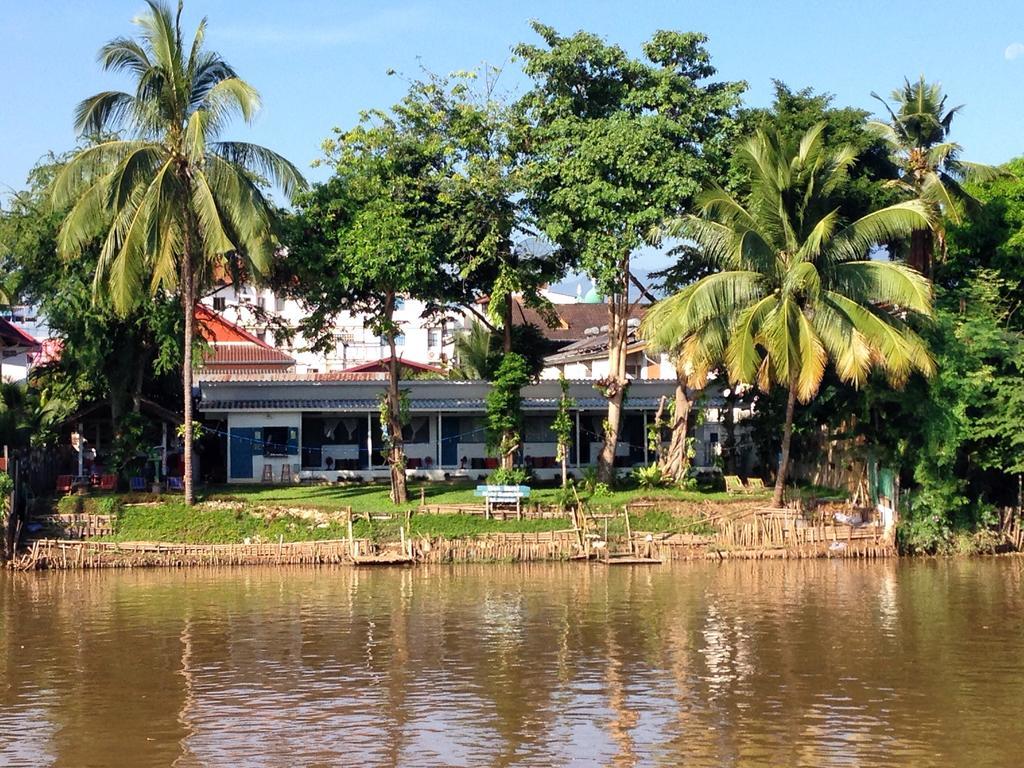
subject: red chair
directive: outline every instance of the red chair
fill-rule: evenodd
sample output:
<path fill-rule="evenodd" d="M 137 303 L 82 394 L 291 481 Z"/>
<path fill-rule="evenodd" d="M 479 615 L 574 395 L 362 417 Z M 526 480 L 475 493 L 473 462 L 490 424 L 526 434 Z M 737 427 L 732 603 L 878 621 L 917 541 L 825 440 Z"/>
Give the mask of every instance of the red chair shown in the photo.
<path fill-rule="evenodd" d="M 73 488 L 74 482 L 72 475 L 58 475 L 56 479 L 56 490 L 61 493 L 70 494 Z"/>
<path fill-rule="evenodd" d="M 100 490 L 107 491 L 113 491 L 117 489 L 118 477 L 116 474 L 105 474 L 100 477 L 99 484 Z"/>

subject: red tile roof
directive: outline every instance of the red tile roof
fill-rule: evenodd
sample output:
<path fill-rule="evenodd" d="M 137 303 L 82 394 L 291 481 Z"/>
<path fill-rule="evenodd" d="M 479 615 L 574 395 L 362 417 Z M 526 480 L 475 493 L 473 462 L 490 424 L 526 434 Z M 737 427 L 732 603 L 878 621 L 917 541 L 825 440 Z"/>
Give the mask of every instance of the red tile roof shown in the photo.
<path fill-rule="evenodd" d="M 6 319 L 0 318 L 0 346 L 7 348 L 11 347 L 29 349 L 36 349 L 40 347 L 40 342 L 31 335 Z"/>
<path fill-rule="evenodd" d="M 200 335 L 207 341 L 212 343 L 223 342 L 247 342 L 268 348 L 274 348 L 240 326 L 228 320 L 204 305 L 200 304 L 196 306 L 195 315 Z"/>
<path fill-rule="evenodd" d="M 203 368 L 208 371 L 255 371 L 270 372 L 289 368 L 295 364 L 294 358 L 257 337 L 248 331 L 205 306 L 197 305 L 195 313 L 199 334 L 210 344 L 203 358 Z"/>
<path fill-rule="evenodd" d="M 366 362 L 348 368 L 343 372 L 382 372 L 387 373 L 389 364 L 392 358 L 390 357 Z M 416 371 L 437 373 L 440 374 L 444 372 L 442 368 L 428 364 L 406 359 L 400 357 L 398 360 L 399 365 Z"/>

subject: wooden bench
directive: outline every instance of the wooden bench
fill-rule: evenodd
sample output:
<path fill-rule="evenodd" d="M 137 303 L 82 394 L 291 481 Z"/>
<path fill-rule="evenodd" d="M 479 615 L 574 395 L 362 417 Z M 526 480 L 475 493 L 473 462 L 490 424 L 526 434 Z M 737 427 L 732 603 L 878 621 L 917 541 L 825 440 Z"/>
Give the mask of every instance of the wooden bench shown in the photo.
<path fill-rule="evenodd" d="M 514 507 L 517 519 L 522 519 L 522 499 L 529 498 L 531 490 L 529 486 L 489 485 L 478 485 L 474 495 L 485 498 L 485 519 L 492 517 L 496 508 L 504 510 Z"/>

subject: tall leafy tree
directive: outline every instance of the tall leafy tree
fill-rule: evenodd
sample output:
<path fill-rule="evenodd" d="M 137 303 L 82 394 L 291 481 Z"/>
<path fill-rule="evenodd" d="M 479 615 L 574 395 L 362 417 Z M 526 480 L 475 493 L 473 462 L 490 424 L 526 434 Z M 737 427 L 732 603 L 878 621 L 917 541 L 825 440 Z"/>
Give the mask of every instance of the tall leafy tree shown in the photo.
<path fill-rule="evenodd" d="M 522 354 L 535 376 L 540 370 L 546 340 L 527 337 L 533 326 L 514 326 L 513 316 L 516 302 L 537 310 L 552 326 L 558 320 L 540 288 L 559 279 L 566 272 L 561 252 L 531 236 L 530 214 L 524 198 L 524 169 L 528 155 L 523 111 L 508 102 L 497 88 L 502 70 L 486 66 L 478 72 L 467 72 L 448 79 L 434 76 L 413 86 L 422 106 L 430 110 L 440 130 L 452 168 L 443 185 L 443 198 L 455 215 L 450 218 L 451 258 L 471 294 L 486 301 L 487 323 L 500 333 L 500 355 Z M 500 418 L 492 413 L 492 419 L 508 424 L 508 432 L 498 441 L 504 446 L 519 446 L 517 416 L 511 412 Z M 503 466 L 511 466 L 514 450 L 500 450 Z M 496 359 L 489 367 L 488 377 L 497 373 L 502 364 Z M 503 376 L 501 385 L 508 387 L 515 377 Z M 515 402 L 501 397 L 493 402 Z"/>
<path fill-rule="evenodd" d="M 923 75 L 916 81 L 905 80 L 904 87 L 892 91 L 893 106 L 876 94 L 872 94 L 884 107 L 889 117 L 889 122 L 872 121 L 871 125 L 889 146 L 892 159 L 899 169 L 899 178 L 894 184 L 908 195 L 924 201 L 932 208 L 932 227 L 928 230 L 917 230 L 911 236 L 907 265 L 931 277 L 935 250 L 943 257 L 946 249 L 943 216 L 955 223 L 961 223 L 966 208 L 978 208 L 978 202 L 961 184 L 969 177 L 986 178 L 999 174 L 995 168 L 961 160 L 962 146 L 949 140 L 953 119 L 962 106 L 946 108 L 947 97 L 938 83 L 927 83 Z"/>
<path fill-rule="evenodd" d="M 0 268 L 22 286 L 21 299 L 34 305 L 45 319 L 52 336 L 62 341 L 60 360 L 34 372 L 33 385 L 50 403 L 64 402 L 65 416 L 85 403 L 106 400 L 109 405 L 113 432 L 118 434 L 122 417 L 138 410 L 143 395 L 173 407 L 176 389 L 167 374 L 181 364 L 181 318 L 172 299 L 161 296 L 135 306 L 127 315 L 115 311 L 108 301 L 94 295 L 92 288 L 100 244 L 91 245 L 77 259 L 66 261 L 55 258 L 59 228 L 67 210 L 53 210 L 47 190 L 68 159 L 51 155 L 38 164 L 29 175 L 27 188 L 13 196 L 7 209 L 0 211 Z"/>
<path fill-rule="evenodd" d="M 703 185 L 720 170 L 742 84 L 711 81 L 715 74 L 702 35 L 659 31 L 643 46 L 644 60 L 631 57 L 621 48 L 584 31 L 565 37 L 536 21 L 533 26 L 544 45 L 521 45 L 516 48 L 534 85 L 521 102 L 529 123 L 528 201 L 541 230 L 593 278 L 600 292 L 609 298 L 609 375 L 599 384 L 609 403 L 598 473 L 604 482 L 611 482 L 623 403 L 628 385 L 625 368 L 630 304 L 630 261 L 632 253 L 650 240 L 651 230 L 688 207 Z"/>
<path fill-rule="evenodd" d="M 502 331 L 502 351 L 513 352 L 513 310 L 515 300 L 550 315 L 550 305 L 539 292 L 542 287 L 563 277 L 566 266 L 560 252 L 534 237 L 531 217 L 523 193 L 525 186 L 524 170 L 529 156 L 525 118 L 518 104 L 510 104 L 499 89 L 501 70 L 487 65 L 482 70 L 461 73 L 449 79 L 433 76 L 412 86 L 422 108 L 430 110 L 444 140 L 452 169 L 442 189 L 446 202 L 460 213 L 451 220 L 451 256 L 472 291 L 487 299 L 487 315 L 492 326 Z"/>
<path fill-rule="evenodd" d="M 861 385 L 873 368 L 884 370 L 893 386 L 900 386 L 915 370 L 929 375 L 935 368 L 924 342 L 910 326 L 911 318 L 931 316 L 931 287 L 927 280 L 903 265 L 868 259 L 870 248 L 930 225 L 928 205 L 918 200 L 895 204 L 845 223 L 833 195 L 857 157 L 852 149 L 829 150 L 823 143 L 823 125 L 817 125 L 792 146 L 781 142 L 778 137 L 761 131 L 737 150 L 751 177 L 750 191 L 741 202 L 721 188 L 712 187 L 700 197 L 701 216 L 687 215 L 669 227 L 670 233 L 692 239 L 716 271 L 655 306 L 642 321 L 641 332 L 655 347 L 676 353 L 695 386 L 703 386 L 710 371 L 724 364 L 733 383 L 757 383 L 764 392 L 777 385 L 788 391 L 781 455 L 773 502 L 781 506 L 789 462 L 795 402 L 809 402 L 816 394 L 830 360 L 842 380 Z"/>
<path fill-rule="evenodd" d="M 264 193 L 262 179 L 277 184 L 287 196 L 305 184 L 300 174 L 290 162 L 260 145 L 218 139 L 230 120 L 239 116 L 249 123 L 260 106 L 259 94 L 218 54 L 205 48 L 206 20 L 201 21 L 191 42 L 185 40 L 181 26 L 182 2 L 175 13 L 163 2 L 147 0 L 148 10 L 134 20 L 139 29 L 139 38 L 115 38 L 101 48 L 98 59 L 104 70 L 129 74 L 135 81 L 134 92 L 104 91 L 84 100 L 76 110 L 75 127 L 85 136 L 117 134 L 117 138 L 102 140 L 78 152 L 55 179 L 52 196 L 57 207 L 71 205 L 57 238 L 60 254 L 79 257 L 98 237 L 102 238 L 94 286 L 122 314 L 144 301 L 147 294 L 170 293 L 178 297 L 184 320 L 182 375 L 184 415 L 184 480 L 186 504 L 194 503 L 192 471 L 194 310 L 199 292 L 219 270 L 240 269 L 253 276 L 267 272 L 277 244 L 274 233 L 275 207 Z"/>
<path fill-rule="evenodd" d="M 333 346 L 335 318 L 344 311 L 363 314 L 371 331 L 386 340 L 390 355 L 388 388 L 382 403 L 382 428 L 391 476 L 391 497 L 396 504 L 407 501 L 403 436 L 403 397 L 399 384 L 400 367 L 396 352 L 396 338 L 401 330 L 394 313 L 402 300 L 409 297 L 425 301 L 429 311 L 443 311 L 449 302 L 458 303 L 464 296 L 462 284 L 450 263 L 449 211 L 442 200 L 442 183 L 451 166 L 442 134 L 431 110 L 425 106 L 417 85 L 390 113 L 376 111 L 365 113 L 359 125 L 325 142 L 325 161 L 335 172 L 329 180 L 297 198 L 298 211 L 291 228 L 281 282 L 310 311 L 300 329 L 316 350 Z"/>

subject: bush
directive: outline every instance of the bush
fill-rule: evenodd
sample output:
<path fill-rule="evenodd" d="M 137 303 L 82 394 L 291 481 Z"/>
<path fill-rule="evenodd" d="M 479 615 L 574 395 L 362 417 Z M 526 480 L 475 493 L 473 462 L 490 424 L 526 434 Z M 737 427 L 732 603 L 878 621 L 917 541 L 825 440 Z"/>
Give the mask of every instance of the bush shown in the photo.
<path fill-rule="evenodd" d="M 665 478 L 660 466 L 654 464 L 648 466 L 638 467 L 633 470 L 632 476 L 639 488 L 647 490 L 651 490 L 659 488 L 665 485 Z"/>
<path fill-rule="evenodd" d="M 519 467 L 509 468 L 500 468 L 493 471 L 489 477 L 487 485 L 528 485 L 533 478 L 526 468 Z"/>
<path fill-rule="evenodd" d="M 598 483 L 598 476 L 596 468 L 592 467 L 588 467 L 584 469 L 583 468 L 580 483 L 580 487 L 587 493 L 593 493 L 595 488 Z"/>

